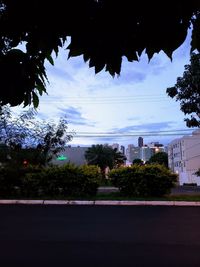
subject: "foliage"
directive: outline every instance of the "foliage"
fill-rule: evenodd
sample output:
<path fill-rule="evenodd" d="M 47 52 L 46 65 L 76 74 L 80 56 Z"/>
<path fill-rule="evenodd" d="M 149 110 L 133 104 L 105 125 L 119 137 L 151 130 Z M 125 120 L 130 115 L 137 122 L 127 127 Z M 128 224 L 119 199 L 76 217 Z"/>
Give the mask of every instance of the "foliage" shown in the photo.
<path fill-rule="evenodd" d="M 26 168 L 0 168 L 0 197 L 72 197 L 74 196 L 79 197 L 83 197 L 92 196 L 96 195 L 98 187 L 100 183 L 100 174 L 98 168 L 95 166 L 87 166 L 77 167 L 71 164 L 68 164 L 61 167 L 55 166 L 50 167 L 46 168 L 36 167 L 30 166 Z"/>
<path fill-rule="evenodd" d="M 8 147 L 4 144 L 0 144 L 0 163 L 6 163 L 8 160 L 7 156 L 8 154 Z"/>
<path fill-rule="evenodd" d="M 18 169 L 14 168 L 4 168 L 0 167 L 0 196 L 3 197 L 5 196 L 6 197 L 10 195 L 17 195 L 17 192 L 16 187 L 19 186 L 20 182 L 21 173 Z"/>
<path fill-rule="evenodd" d="M 40 164 L 44 165 L 48 163 L 51 159 L 52 155 L 56 155 L 63 150 L 66 143 L 72 139 L 72 135 L 67 133 L 67 122 L 65 118 L 60 118 L 59 122 L 56 124 L 52 122 L 36 120 L 35 116 L 35 112 L 31 109 L 23 112 L 17 116 L 15 116 L 8 105 L 0 107 L 0 140 L 3 144 L 7 145 L 9 156 L 11 159 L 10 163 L 21 164 L 25 158 L 27 160 L 32 164 Z"/>
<path fill-rule="evenodd" d="M 143 160 L 142 160 L 138 158 L 136 159 L 134 159 L 132 163 L 133 164 L 137 164 L 142 165 L 143 164 Z"/>
<path fill-rule="evenodd" d="M 114 163 L 113 168 L 117 168 L 121 166 L 122 164 L 123 166 L 126 160 L 126 158 L 125 155 L 121 152 L 116 150 L 118 149 L 114 148 L 113 153 Z"/>
<path fill-rule="evenodd" d="M 95 165 L 99 166 L 102 172 L 103 176 L 105 176 L 105 171 L 106 167 L 109 167 L 111 169 L 120 165 L 124 163 L 125 158 L 123 154 L 115 149 L 107 145 L 102 145 L 96 144 L 98 145 L 92 145 L 92 147 L 88 148 L 88 149 L 85 153 L 85 157 L 89 165 Z"/>
<path fill-rule="evenodd" d="M 30 121 L 33 120 L 34 116 L 35 112 L 34 114 L 33 108 L 25 112 L 22 112 L 19 116 L 15 116 L 11 110 L 9 105 L 4 105 L 6 106 L 0 106 L 0 142 L 4 144 L 5 144 L 11 148 L 18 148 L 25 144 L 27 135 L 28 137 L 29 131 Z"/>
<path fill-rule="evenodd" d="M 194 174 L 200 177 L 200 167 L 197 172 Z"/>
<path fill-rule="evenodd" d="M 21 190 L 23 186 L 23 176 L 24 178 L 26 174 L 31 173 L 37 173 L 41 172 L 42 168 L 36 167 L 38 166 L 33 166 L 29 165 L 28 167 L 22 167 L 18 165 L 13 165 L 9 164 L 9 165 L 2 167 L 0 167 L 0 196 L 18 196 L 21 194 Z"/>
<path fill-rule="evenodd" d="M 84 186 L 83 191 L 84 189 L 84 194 L 87 196 L 92 196 L 96 195 L 98 187 L 99 187 L 101 180 L 102 177 L 98 167 L 93 165 L 84 165 L 80 167 L 79 167 L 81 172 L 83 173 L 84 179 Z"/>
<path fill-rule="evenodd" d="M 167 169 L 168 167 L 168 154 L 165 152 L 157 152 L 159 153 L 155 153 L 149 160 L 148 163 L 156 163 L 162 165 L 164 165 Z"/>
<path fill-rule="evenodd" d="M 123 196 L 146 197 L 159 197 L 164 195 L 170 192 L 171 188 L 175 186 L 176 178 L 177 180 L 177 175 L 173 173 L 161 165 L 156 164 L 152 165 L 145 165 L 141 166 L 137 165 L 133 165 L 132 167 L 124 167 L 114 170 L 109 173 L 109 177 L 111 178 L 114 185 L 119 188 L 120 192 Z"/>
<path fill-rule="evenodd" d="M 36 108 L 39 103 L 39 96 L 46 92 L 46 82 L 48 82 L 46 72 L 44 65 L 47 59 L 53 66 L 54 62 L 52 56 L 53 51 L 57 56 L 60 47 L 63 47 L 68 36 L 71 36 L 71 42 L 68 47 L 69 51 L 68 58 L 82 55 L 85 62 L 89 61 L 89 67 L 95 67 L 95 74 L 104 69 L 112 75 L 120 74 L 122 58 L 124 55 L 130 61 L 138 61 L 143 51 L 148 55 L 149 60 L 157 53 L 163 50 L 169 58 L 172 58 L 172 54 L 184 41 L 186 37 L 188 28 L 193 26 L 191 49 L 200 51 L 200 39 L 199 35 L 200 15 L 200 9 L 198 0 L 182 1 L 183 0 L 172 1 L 166 1 L 161 5 L 156 1 L 134 1 L 134 9 L 132 1 L 116 1 L 112 0 L 108 1 L 104 0 L 98 1 L 94 0 L 78 1 L 71 0 L 66 3 L 60 0 L 53 4 L 48 4 L 44 1 L 36 0 L 31 0 L 27 1 L 21 0 L 16 1 L 6 0 L 0 0 L 0 60 L 1 88 L 4 88 L 1 94 L 0 101 L 3 105 L 9 103 L 13 106 L 23 103 L 25 106 L 33 103 Z M 18 47 L 20 43 L 24 44 L 23 50 Z M 54 19 L 56 14 L 60 15 Z"/>
<path fill-rule="evenodd" d="M 200 127 L 200 54 L 195 54 L 193 53 L 190 60 L 190 64 L 189 65 L 185 65 L 185 70 L 182 77 L 178 77 L 175 86 L 168 88 L 167 89 L 167 94 L 171 97 L 176 99 L 176 101 L 180 101 L 180 107 L 181 111 L 183 111 L 185 115 L 190 115 L 190 118 L 186 118 L 185 120 L 188 127 Z"/>
<path fill-rule="evenodd" d="M 31 135 L 33 142 L 36 146 L 38 151 L 40 151 L 41 155 L 41 156 L 44 160 L 43 164 L 47 164 L 52 158 L 53 155 L 59 155 L 57 154 L 63 150 L 66 144 L 66 143 L 72 140 L 72 134 L 67 134 L 67 122 L 65 118 L 60 118 L 59 122 L 57 124 L 48 122 L 43 122 L 41 127 L 41 123 L 39 121 L 35 121 L 34 124 L 34 128 L 32 131 L 32 135 Z"/>

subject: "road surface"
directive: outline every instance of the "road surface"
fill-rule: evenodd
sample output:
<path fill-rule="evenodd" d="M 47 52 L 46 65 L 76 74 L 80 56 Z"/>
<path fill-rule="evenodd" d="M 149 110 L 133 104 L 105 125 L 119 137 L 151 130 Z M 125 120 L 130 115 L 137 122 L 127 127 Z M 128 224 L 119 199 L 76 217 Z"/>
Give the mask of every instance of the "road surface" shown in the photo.
<path fill-rule="evenodd" d="M 0 205 L 0 266 L 5 267 L 27 267 L 64 266 L 68 267 L 81 266 L 93 267 L 142 266 L 165 266 L 169 267 L 188 266 L 193 267 L 200 266 L 200 207 L 175 207 L 141 206 L 75 206 L 53 205 Z"/>

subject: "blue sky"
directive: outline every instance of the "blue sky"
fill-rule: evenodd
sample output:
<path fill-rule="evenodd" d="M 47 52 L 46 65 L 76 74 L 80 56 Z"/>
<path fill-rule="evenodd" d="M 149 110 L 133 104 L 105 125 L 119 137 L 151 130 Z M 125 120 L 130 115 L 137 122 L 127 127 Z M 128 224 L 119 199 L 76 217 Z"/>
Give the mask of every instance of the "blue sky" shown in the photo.
<path fill-rule="evenodd" d="M 56 120 L 62 116 L 66 116 L 68 121 L 69 131 L 75 131 L 75 135 L 70 145 L 88 145 L 100 143 L 117 143 L 127 146 L 127 144 L 137 144 L 137 140 L 138 136 L 143 136 L 145 143 L 156 141 L 166 144 L 177 137 L 172 134 L 177 133 L 183 133 L 176 130 L 185 130 L 187 134 L 189 129 L 185 126 L 184 115 L 180 110 L 179 103 L 167 96 L 166 92 L 166 88 L 174 85 L 178 76 L 182 76 L 184 69 L 184 65 L 189 63 L 190 43 L 190 36 L 188 36 L 184 44 L 173 53 L 173 62 L 162 52 L 155 55 L 149 64 L 147 56 L 143 53 L 139 62 L 128 62 L 124 57 L 122 65 L 121 76 L 112 78 L 105 70 L 95 75 L 94 68 L 89 68 L 87 63 L 84 63 L 82 56 L 67 60 L 68 56 L 67 43 L 65 49 L 61 49 L 59 55 L 55 60 L 55 65 L 46 64 L 47 73 L 49 81 L 47 88 L 48 95 L 43 95 L 40 99 L 40 105 L 38 109 L 38 116 L 43 119 L 52 119 Z"/>

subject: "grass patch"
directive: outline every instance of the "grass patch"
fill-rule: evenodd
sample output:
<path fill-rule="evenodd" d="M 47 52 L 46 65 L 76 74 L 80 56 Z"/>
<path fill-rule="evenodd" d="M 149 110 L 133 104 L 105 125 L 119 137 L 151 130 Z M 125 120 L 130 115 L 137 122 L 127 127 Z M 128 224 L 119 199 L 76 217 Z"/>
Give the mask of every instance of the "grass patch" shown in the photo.
<path fill-rule="evenodd" d="M 121 196 L 119 192 L 114 192 L 116 193 L 100 194 L 96 194 L 98 195 L 94 198 L 97 200 L 128 200 L 145 201 L 200 201 L 200 194 L 198 195 L 176 195 L 170 196 L 170 195 L 162 197 L 127 197 Z"/>
<path fill-rule="evenodd" d="M 200 201 L 200 194 L 198 195 L 174 195 L 172 196 L 168 195 L 164 197 L 126 197 L 122 196 L 119 192 L 114 192 L 110 193 L 98 193 L 96 196 L 92 197 L 75 197 L 65 196 L 67 197 L 59 196 L 53 198 L 48 196 L 42 197 L 25 197 L 27 198 L 17 196 L 15 197 L 9 197 L 9 196 L 1 198 L 0 199 L 16 199 L 21 200 L 19 199 L 36 200 L 41 200 L 39 199 L 46 200 L 94 200 L 92 201 L 99 200 L 111 200 L 109 201 L 116 200 L 137 201 L 196 201 Z"/>

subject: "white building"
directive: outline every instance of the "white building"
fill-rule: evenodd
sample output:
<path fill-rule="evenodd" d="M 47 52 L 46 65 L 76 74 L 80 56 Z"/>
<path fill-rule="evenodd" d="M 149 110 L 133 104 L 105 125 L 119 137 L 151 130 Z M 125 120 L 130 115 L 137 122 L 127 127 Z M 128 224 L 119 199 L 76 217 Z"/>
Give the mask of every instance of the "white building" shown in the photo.
<path fill-rule="evenodd" d="M 136 159 L 140 159 L 144 161 L 145 162 L 149 160 L 155 153 L 161 152 L 165 152 L 166 150 L 164 146 L 158 142 L 152 142 L 147 145 L 145 145 L 140 147 L 136 147 L 132 144 L 129 144 L 126 150 L 127 163 L 130 164 Z"/>
<path fill-rule="evenodd" d="M 169 145 L 168 147 L 168 151 L 169 167 L 171 170 L 179 175 L 179 183 L 180 185 L 187 184 L 196 184 L 200 186 L 200 177 L 198 177 L 194 174 L 200 167 L 200 130 L 197 130 L 192 133 L 192 136 L 185 136 L 181 138 L 173 140 Z"/>
<path fill-rule="evenodd" d="M 144 146 L 140 148 L 140 159 L 144 161 L 145 162 L 149 160 L 157 151 L 154 151 L 156 150 L 152 147 Z"/>

